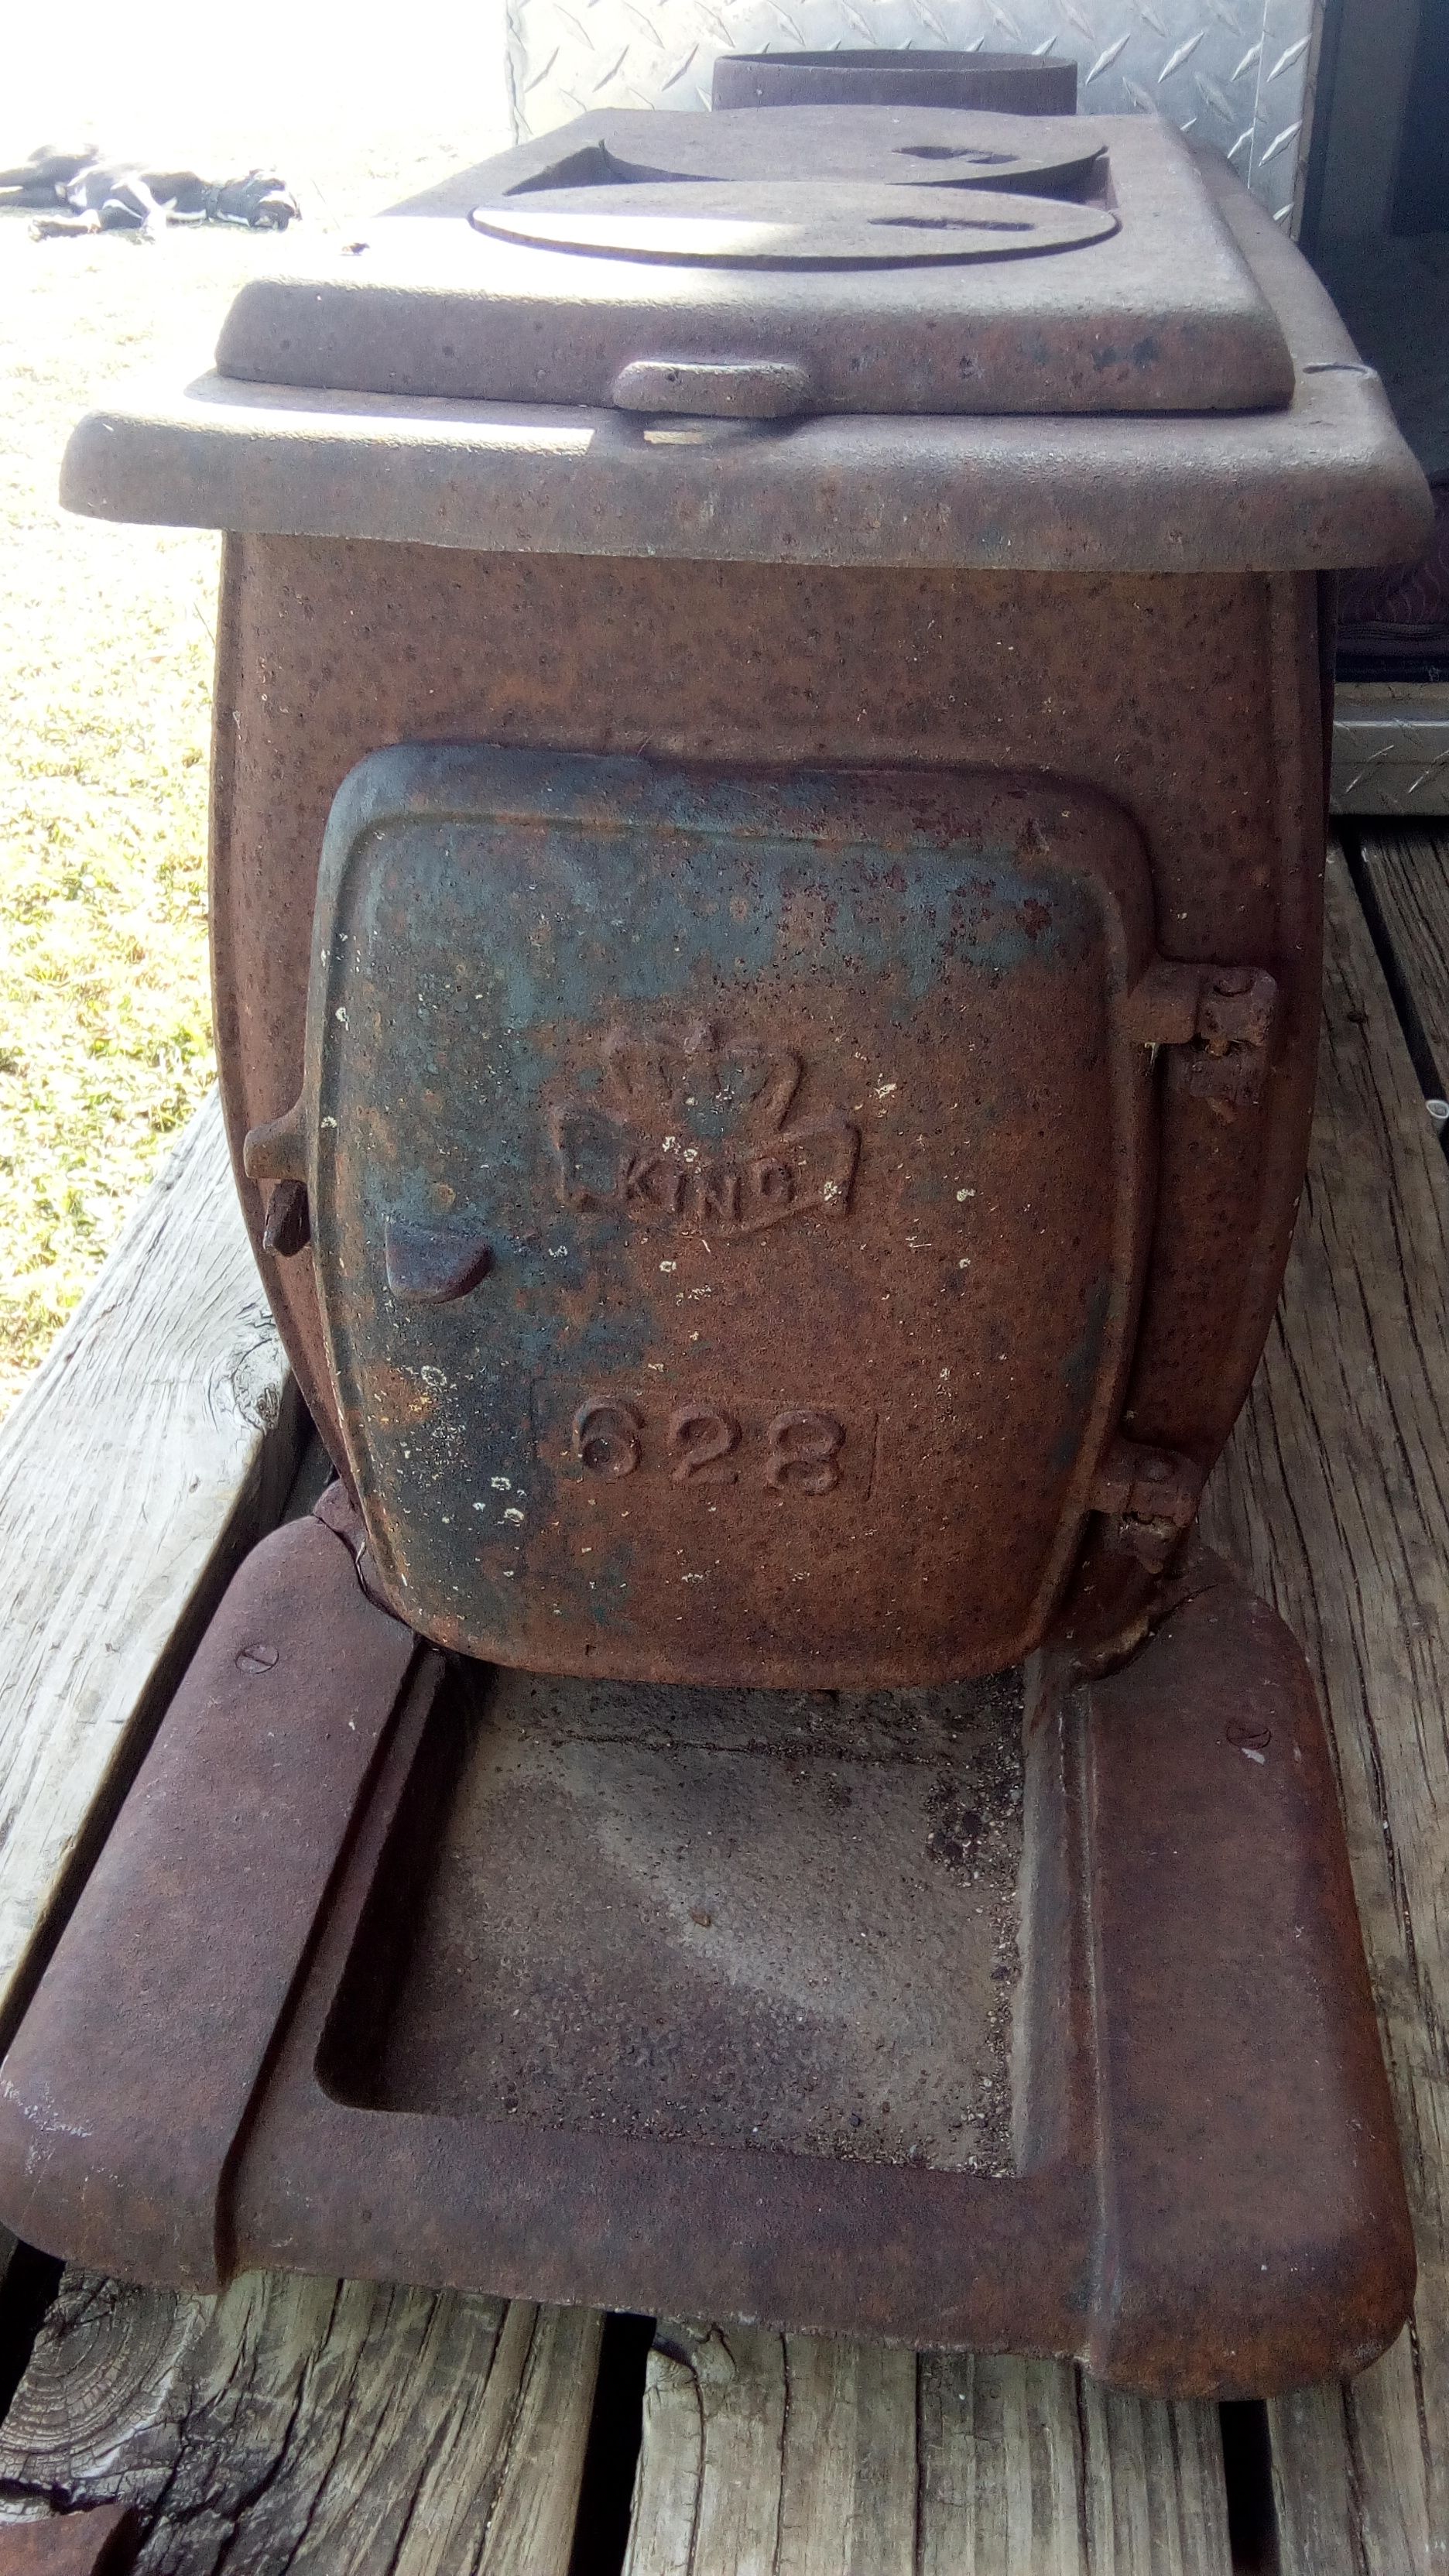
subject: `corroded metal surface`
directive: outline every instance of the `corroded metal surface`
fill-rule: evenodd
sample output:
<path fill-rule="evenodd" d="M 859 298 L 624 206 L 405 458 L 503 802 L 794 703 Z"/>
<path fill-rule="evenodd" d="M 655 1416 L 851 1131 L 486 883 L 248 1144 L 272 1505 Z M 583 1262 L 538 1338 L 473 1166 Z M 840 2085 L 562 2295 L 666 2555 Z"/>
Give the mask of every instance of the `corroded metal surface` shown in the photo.
<path fill-rule="evenodd" d="M 1326 1747 L 1302 1657 L 1272 1614 L 1192 1546 L 1197 1495 L 1244 1397 L 1277 1296 L 1303 1170 L 1317 1038 L 1329 569 L 1401 543 L 1425 496 L 1326 304 L 1263 215 L 1159 132 L 1125 129 L 1060 185 L 1053 221 L 1121 218 L 1115 237 L 1021 261 L 842 267 L 782 202 L 742 209 L 781 235 L 750 278 L 676 255 L 697 168 L 642 215 L 631 151 L 773 159 L 813 109 L 711 120 L 593 119 L 421 203 L 350 276 L 245 295 L 188 420 L 93 423 L 74 449 L 72 490 L 102 509 L 140 487 L 228 525 L 217 695 L 213 907 L 218 1053 L 244 1202 L 285 1338 L 347 1486 L 248 1563 L 212 1628 L 42 1986 L 0 2081 L 0 2208 L 39 2242 L 170 2280 L 269 2262 L 937 2344 L 1075 2354 L 1118 2383 L 1168 2395 L 1254 2395 L 1360 2366 L 1398 2329 L 1413 2285 L 1407 2219 Z M 905 226 L 1034 220 L 1029 195 L 892 180 Z M 985 123 L 840 122 L 839 153 L 987 150 Z M 1283 405 L 1247 422 L 1057 418 L 1185 401 Z M 414 1632 L 514 1670 L 445 1695 Z M 460 221 L 482 199 L 536 235 L 490 246 Z M 1023 1752 L 1011 1683 L 972 1681 L 1032 1650 Z M 1058 148 L 1032 119 L 1005 178 Z M 930 420 L 956 403 L 1036 418 Z"/>
<path fill-rule="evenodd" d="M 1011 1799 L 1019 1738 L 1013 1696 L 760 1704 L 657 1691 L 626 1716 L 591 1684 L 508 1685 L 467 1719 L 372 1658 L 338 1691 L 297 1689 L 322 1599 L 283 1604 L 266 1548 L 243 1569 L 138 1785 L 140 1830 L 120 1826 L 46 1976 L 0 2090 L 0 2196 L 38 2238 L 107 2268 L 189 2283 L 264 2263 L 942 2345 L 1079 2355 L 1114 2383 L 1168 2396 L 1261 2394 L 1362 2367 L 1399 2329 L 1413 2286 L 1412 2246 L 1327 1748 L 1301 1654 L 1275 1616 L 1204 1558 L 1158 1597 L 1153 1638 L 1121 1672 L 1087 1683 L 1053 1659 L 1028 1676 L 1022 1886 L 1009 2148 L 984 2111 L 1002 2063 L 985 1996 L 1013 1961 Z M 791 2014 L 853 2013 L 853 2045 L 826 2051 L 827 2082 L 780 2119 Z M 257 1903 L 255 1834 L 220 1830 L 285 1739 L 300 1789 L 266 1841 L 266 1905 Z M 216 2069 L 280 2022 L 241 2134 L 217 2112 Z M 340 1726 L 359 1785 L 381 1755 L 350 1849 L 343 1814 L 304 1783 L 334 1775 Z M 874 1763 L 860 1900 L 852 1898 L 851 1766 Z M 768 1944 L 726 1934 L 760 1870 L 779 1920 Z M 904 1956 L 871 1870 L 882 1837 L 903 1874 Z M 976 1994 L 933 2039 L 930 1996 L 956 1972 Z M 681 2098 L 670 2038 L 685 2017 L 701 2050 Z M 138 2139 L 169 2142 L 154 2194 L 136 2188 Z M 342 1873 L 315 1951 L 309 1948 L 320 1883 L 336 1858 Z M 234 1692 L 235 1640 L 277 1644 Z M 828 1966 L 843 1918 L 870 1957 Z M 515 1867 L 500 1838 L 531 1861 L 524 1912 Z"/>
<path fill-rule="evenodd" d="M 1272 2351 L 1295 2355 L 1297 2383 L 1366 2363 L 1390 2316 L 1408 2310 L 1415 2266 L 1392 2115 L 1325 1734 L 1301 1650 L 1270 1609 L 1234 1583 L 1196 1586 L 1196 1568 L 1183 1579 L 1189 1596 L 1130 1663 L 1089 1690 L 1083 1795 L 1095 1826 L 1088 1867 L 1095 1952 L 1101 2171 L 1109 2175 L 1089 2361 L 1103 2376 L 1151 2386 L 1178 2377 L 1203 2394 L 1245 2394 L 1273 2383 Z"/>
<path fill-rule="evenodd" d="M 254 1550 L 224 1597 L 80 1899 L 44 1985 L 46 2004 L 26 2017 L 0 2077 L 0 2151 L 8 2213 L 23 2238 L 125 2276 L 210 2284 L 230 2269 L 223 2177 L 248 2119 L 276 2031 L 324 1909 L 337 1858 L 366 1794 L 374 1761 L 420 1652 L 416 1638 L 365 1598 L 345 1540 L 314 1518 L 282 1528 Z M 27 2105 L 41 2106 L 40 2126 L 27 2132 Z M 78 2196 L 71 2151 L 85 2163 Z M 117 2012 L 117 1979 L 130 2001 Z"/>
<path fill-rule="evenodd" d="M 1069 113 L 1023 119 L 1017 113 L 961 112 L 964 102 L 855 104 L 848 100 L 819 106 L 792 104 L 788 117 L 743 108 L 729 116 L 691 115 L 663 119 L 650 112 L 625 112 L 577 121 L 544 141 L 501 153 L 487 166 L 510 194 L 531 194 L 543 186 L 624 186 L 626 203 L 636 182 L 691 180 L 911 182 L 934 189 L 1008 191 L 1069 200 L 1095 182 L 1097 194 L 1105 184 L 1109 129 L 1098 121 Z M 802 58 L 775 57 L 783 76 Z"/>
<path fill-rule="evenodd" d="M 1015 194 L 1006 202 L 978 187 L 953 201 L 915 185 L 842 181 L 827 188 L 793 178 L 780 181 L 695 184 L 682 207 L 675 180 L 620 189 L 617 183 L 528 191 L 524 200 L 480 203 L 470 218 L 474 230 L 490 239 L 543 251 L 759 274 L 784 270 L 826 275 L 849 269 L 917 270 L 1046 255 L 1110 240 L 1120 227 L 1110 207 Z"/>
<path fill-rule="evenodd" d="M 1142 836 L 1158 937 L 1171 956 L 1271 974 L 1279 991 L 1269 1078 L 1255 1097 L 1226 1100 L 1201 1087 L 1201 1048 L 1167 1044 L 1157 1059 L 1156 1225 L 1123 1434 L 1207 1467 L 1231 1426 L 1267 1330 L 1296 1205 L 1316 1052 L 1322 755 L 1313 582 L 990 580 L 483 559 L 396 550 L 247 542 L 230 550 L 221 640 L 213 907 L 218 1033 L 232 1138 L 281 1116 L 302 1094 L 307 965 L 325 820 L 341 780 L 376 743 L 413 737 L 649 753 L 651 760 L 768 767 L 780 795 L 795 768 L 911 759 L 900 786 L 951 797 L 940 772 L 1010 766 L 1097 786 Z M 309 1399 L 348 1466 L 321 1340 L 310 1256 L 263 1265 Z M 1105 1516 L 1081 1616 L 1115 1633 L 1145 1579 Z M 552 1148 L 539 1171 L 543 1230 L 561 1213 Z M 689 1383 L 670 1396 L 737 1405 L 750 1389 Z M 1000 1508 L 1012 1485 L 1009 1425 L 994 1433 Z M 267 1184 L 244 1181 L 243 1198 L 260 1244 Z M 765 1238 L 767 1260 L 806 1238 L 800 1221 Z M 602 1040 L 616 989 L 605 974 L 594 1013 Z M 788 1402 L 822 1403 L 819 1386 L 771 1388 Z M 633 895 L 632 926 L 648 922 L 647 898 Z"/>
<path fill-rule="evenodd" d="M 317 393 L 204 376 L 169 399 L 120 402 L 91 413 L 71 436 L 61 479 L 67 506 L 100 516 L 225 527 L 235 532 L 420 542 L 452 550 L 1022 572 L 1321 570 L 1411 560 L 1428 536 L 1432 515 L 1426 481 L 1398 432 L 1378 378 L 1362 365 L 1325 292 L 1273 225 L 1209 155 L 1202 174 L 1288 341 L 1296 380 L 1288 409 L 1232 415 L 1016 417 L 811 416 L 729 437 L 661 438 L 629 411 Z M 475 382 L 474 332 L 450 335 L 414 295 L 409 322 L 414 362 L 444 395 Z M 421 218 L 466 220 L 494 163 L 432 190 L 403 211 Z M 1021 365 L 1020 334 L 997 333 L 997 363 Z"/>
<path fill-rule="evenodd" d="M 1211 181 L 1180 136 L 1151 120 L 1012 119 L 905 109 L 801 108 L 686 118 L 594 116 L 473 172 L 468 221 L 402 214 L 379 219 L 363 244 L 310 275 L 283 270 L 242 287 L 217 342 L 221 378 L 303 388 L 578 405 L 607 404 L 619 369 L 635 361 L 757 360 L 800 364 L 810 385 L 801 410 L 887 415 L 1194 414 L 1285 409 L 1295 384 L 1283 329 L 1217 206 Z"/>
<path fill-rule="evenodd" d="M 324 2082 L 354 2107 L 510 2121 L 524 2150 L 538 2126 L 676 2142 L 1001 2176 L 1012 2172 L 1010 2038 L 1017 1969 L 1023 1772 L 1020 1674 L 936 1692 L 780 1694 L 556 1681 L 459 1663 L 448 1681 L 329 2029 Z M 552 1892 L 568 1885 L 570 1938 L 561 1944 Z"/>
<path fill-rule="evenodd" d="M 140 2521 L 132 2508 L 114 2504 L 0 2524 L 0 2576 L 121 2576 L 134 2565 L 141 2539 Z"/>
<path fill-rule="evenodd" d="M 845 1686 L 953 1678 L 1010 1665 L 1039 1640 L 1077 1551 L 1099 1459 L 1120 1409 L 1145 1259 L 1154 1140 L 1150 1049 L 1179 1027 L 1154 1001 L 1152 894 L 1143 845 L 1120 811 L 1089 797 L 1001 776 L 843 771 L 746 780 L 628 760 L 442 750 L 376 755 L 347 782 L 329 825 L 317 910 L 302 1139 L 283 1128 L 287 1173 L 306 1176 L 332 1383 L 381 1587 L 400 1616 L 442 1645 L 518 1665 L 636 1678 Z"/>

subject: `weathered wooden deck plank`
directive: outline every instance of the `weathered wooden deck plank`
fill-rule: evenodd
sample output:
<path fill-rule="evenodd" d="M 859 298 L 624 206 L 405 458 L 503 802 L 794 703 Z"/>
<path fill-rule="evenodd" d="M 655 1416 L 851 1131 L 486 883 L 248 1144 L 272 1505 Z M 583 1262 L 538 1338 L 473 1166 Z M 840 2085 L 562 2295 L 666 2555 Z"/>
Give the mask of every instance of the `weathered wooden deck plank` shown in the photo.
<path fill-rule="evenodd" d="M 1360 853 L 1367 892 L 1392 951 L 1401 986 L 1441 1086 L 1449 1080 L 1449 823 L 1431 827 L 1376 825 L 1364 831 Z"/>
<path fill-rule="evenodd" d="M 627 2576 L 1080 2576 L 1226 2576 L 1230 2563 L 1220 2427 L 1216 2407 L 1147 2405 L 1102 2391 L 1061 2365 L 963 2354 L 924 2356 L 746 2329 L 660 2323 L 650 2364 Z"/>
<path fill-rule="evenodd" d="M 268 2576 L 283 2568 L 300 2576 L 567 2576 L 601 2324 L 596 2315 L 474 2298 L 253 2273 L 212 2299 L 153 2293 L 68 2273 L 0 2435 L 0 2502 L 6 2515 L 115 2500 L 137 2506 L 147 2530 L 138 2567 L 148 2576 Z"/>
<path fill-rule="evenodd" d="M 200 1110 L 128 1225 L 84 1301 L 0 1429 L 0 1951 L 0 2035 L 22 1996 L 34 1947 L 108 1821 L 165 1691 L 232 1563 L 280 1511 L 304 1426 L 237 1207 L 215 1096 Z"/>
<path fill-rule="evenodd" d="M 1302 1638 L 1318 1674 L 1337 1759 L 1359 1905 L 1382 2020 L 1415 2217 L 1421 2280 L 1413 2327 L 1388 2356 L 1346 2391 L 1311 2391 L 1271 2409 L 1284 2576 L 1415 2576 L 1449 2565 L 1449 2079 L 1444 2041 L 1449 2008 L 1449 1361 L 1449 1176 L 1360 910 L 1337 857 L 1330 862 L 1327 1003 L 1313 1159 L 1282 1303 L 1249 1405 L 1209 1495 L 1204 1526 L 1242 1562 Z M 1428 936 L 1449 937 L 1449 904 Z"/>
<path fill-rule="evenodd" d="M 254 2275 L 215 2299 L 182 2299 L 67 2275 L 0 2433 L 0 2520 L 44 2511 L 46 2500 L 135 2502 L 149 2525 L 141 2566 L 172 2576 L 338 2568 L 398 2576 L 566 2576 L 596 2372 L 600 2319 L 485 2300 Z M 215 1099 L 194 1120 L 66 1332 L 0 1432 L 0 1952 L 0 2009 L 23 1998 L 28 1966 L 77 1881 L 205 1616 L 237 1557 L 281 1515 L 303 1427 L 239 1215 Z"/>

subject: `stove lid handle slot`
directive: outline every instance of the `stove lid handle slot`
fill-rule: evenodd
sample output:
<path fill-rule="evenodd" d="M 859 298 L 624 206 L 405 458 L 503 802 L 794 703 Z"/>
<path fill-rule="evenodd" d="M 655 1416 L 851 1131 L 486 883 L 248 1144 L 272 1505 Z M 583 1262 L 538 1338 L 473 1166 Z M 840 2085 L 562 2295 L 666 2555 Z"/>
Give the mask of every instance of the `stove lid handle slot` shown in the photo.
<path fill-rule="evenodd" d="M 632 413 L 759 421 L 794 417 L 814 407 L 814 391 L 809 373 L 797 362 L 771 359 L 675 360 L 644 358 L 624 364 L 612 383 L 611 399 L 615 407 Z"/>

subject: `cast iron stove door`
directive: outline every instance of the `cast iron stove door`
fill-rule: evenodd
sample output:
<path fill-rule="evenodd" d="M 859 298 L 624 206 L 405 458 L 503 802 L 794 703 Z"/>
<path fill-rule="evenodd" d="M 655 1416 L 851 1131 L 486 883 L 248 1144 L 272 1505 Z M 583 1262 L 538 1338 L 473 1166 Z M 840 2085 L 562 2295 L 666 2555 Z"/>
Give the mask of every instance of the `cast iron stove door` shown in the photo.
<path fill-rule="evenodd" d="M 540 1670 L 706 1683 L 844 1687 L 952 1678 L 1009 1665 L 1037 1641 L 1069 1568 L 1119 1405 L 1140 1292 L 1150 1191 L 1150 1050 L 1128 1038 L 1123 1002 L 1152 960 L 1150 894 L 1144 851 L 1125 816 L 1089 794 L 994 776 L 835 771 L 811 776 L 682 772 L 632 759 L 410 747 L 365 761 L 341 790 L 329 827 L 316 920 L 305 1111 L 314 1257 L 347 1442 L 381 1590 L 412 1626 L 455 1649 Z"/>

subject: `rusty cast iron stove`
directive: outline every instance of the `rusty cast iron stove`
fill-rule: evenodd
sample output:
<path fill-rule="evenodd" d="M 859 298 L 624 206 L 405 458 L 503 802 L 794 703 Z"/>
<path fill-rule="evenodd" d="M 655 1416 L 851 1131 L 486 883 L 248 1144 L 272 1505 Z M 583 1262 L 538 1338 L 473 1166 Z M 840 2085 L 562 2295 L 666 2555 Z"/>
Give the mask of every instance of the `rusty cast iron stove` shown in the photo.
<path fill-rule="evenodd" d="M 274 2264 L 891 2338 L 1077 2355 L 1125 2386 L 1253 2395 L 1363 2365 L 1400 2326 L 1414 2269 L 1398 2156 L 1321 1717 L 1295 1641 L 1192 1533 L 1202 1483 L 1242 1404 L 1276 1301 L 1304 1167 L 1317 1037 L 1330 575 L 1411 554 L 1428 519 L 1422 483 L 1318 286 L 1226 169 L 1156 122 L 831 103 L 588 117 L 386 218 L 329 273 L 259 277 L 233 305 L 214 372 L 172 401 L 93 414 L 66 460 L 72 507 L 227 529 L 217 691 L 213 899 L 218 1047 L 243 1200 L 284 1339 L 341 1481 L 248 1558 L 205 1637 L 11 2047 L 0 2092 L 0 2216 L 42 2246 L 163 2283 Z"/>

